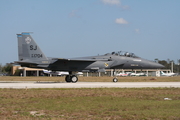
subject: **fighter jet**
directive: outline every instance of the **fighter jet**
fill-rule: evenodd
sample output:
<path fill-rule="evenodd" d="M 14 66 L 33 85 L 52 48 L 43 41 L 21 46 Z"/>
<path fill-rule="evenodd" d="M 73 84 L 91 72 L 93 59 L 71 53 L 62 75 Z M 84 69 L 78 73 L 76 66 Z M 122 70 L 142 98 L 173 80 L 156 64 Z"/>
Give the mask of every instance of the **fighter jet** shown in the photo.
<path fill-rule="evenodd" d="M 164 66 L 158 63 L 141 58 L 132 53 L 119 51 L 117 52 L 113 52 L 102 55 L 85 57 L 73 58 L 58 58 L 46 57 L 34 40 L 28 32 L 24 32 L 20 34 L 17 34 L 18 42 L 18 51 L 19 61 L 15 61 L 16 64 L 20 64 L 22 67 L 39 68 L 54 71 L 65 71 L 69 72 L 69 75 L 66 75 L 65 80 L 66 82 L 70 82 L 74 83 L 78 81 L 78 78 L 75 73 L 78 72 L 105 72 L 105 69 L 115 69 L 113 70 L 120 69 L 159 69 L 164 67 Z M 116 82 L 119 80 L 115 77 L 112 81 Z"/>

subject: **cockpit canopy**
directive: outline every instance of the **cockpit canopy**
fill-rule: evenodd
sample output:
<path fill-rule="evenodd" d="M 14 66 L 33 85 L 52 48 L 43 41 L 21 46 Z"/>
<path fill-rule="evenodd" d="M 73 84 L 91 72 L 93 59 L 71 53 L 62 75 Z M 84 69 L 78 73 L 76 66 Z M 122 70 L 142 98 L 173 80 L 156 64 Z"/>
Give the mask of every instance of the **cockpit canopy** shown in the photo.
<path fill-rule="evenodd" d="M 139 58 L 138 56 L 137 56 L 133 53 L 123 51 L 120 51 L 116 52 L 108 53 L 105 55 L 111 54 L 111 55 L 124 56 L 128 57 Z"/>

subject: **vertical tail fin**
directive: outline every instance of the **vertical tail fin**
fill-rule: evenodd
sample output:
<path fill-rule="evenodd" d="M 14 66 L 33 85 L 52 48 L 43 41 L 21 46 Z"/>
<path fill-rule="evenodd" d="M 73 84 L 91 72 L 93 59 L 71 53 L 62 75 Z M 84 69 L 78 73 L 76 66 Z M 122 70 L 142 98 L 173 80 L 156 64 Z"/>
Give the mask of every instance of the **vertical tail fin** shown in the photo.
<path fill-rule="evenodd" d="M 23 33 L 21 34 L 17 34 L 18 40 L 18 53 L 19 59 L 20 61 L 28 59 L 31 60 L 38 60 L 36 61 L 43 60 L 48 60 L 47 58 L 41 50 L 34 40 L 31 36 L 30 33 Z"/>

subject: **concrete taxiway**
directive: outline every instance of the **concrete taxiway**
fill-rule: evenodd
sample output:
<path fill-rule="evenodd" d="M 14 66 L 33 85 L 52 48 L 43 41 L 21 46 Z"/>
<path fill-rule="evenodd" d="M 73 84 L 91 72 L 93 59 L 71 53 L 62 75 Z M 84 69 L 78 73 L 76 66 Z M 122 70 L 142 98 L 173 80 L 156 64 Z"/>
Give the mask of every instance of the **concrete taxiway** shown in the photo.
<path fill-rule="evenodd" d="M 31 88 L 137 88 L 154 87 L 152 88 L 165 87 L 169 88 L 171 87 L 180 88 L 180 82 L 119 82 L 115 83 L 111 82 L 85 82 L 69 83 L 63 82 L 59 83 L 51 82 L 32 82 L 34 81 L 28 82 L 20 82 L 16 81 L 12 82 L 6 81 L 8 82 L 0 82 L 0 88 L 12 88 L 16 89 Z"/>

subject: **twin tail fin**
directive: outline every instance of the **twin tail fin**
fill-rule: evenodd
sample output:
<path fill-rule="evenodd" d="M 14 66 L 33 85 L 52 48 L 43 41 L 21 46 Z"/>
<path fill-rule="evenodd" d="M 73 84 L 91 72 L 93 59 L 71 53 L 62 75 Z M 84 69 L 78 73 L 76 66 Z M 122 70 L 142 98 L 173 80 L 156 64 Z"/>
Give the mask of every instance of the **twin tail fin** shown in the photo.
<path fill-rule="evenodd" d="M 48 59 L 41 50 L 40 47 L 39 47 L 31 36 L 30 33 L 22 32 L 24 33 L 18 34 L 17 33 L 18 43 L 18 53 L 19 61 L 28 60 L 37 61 L 48 60 Z"/>

